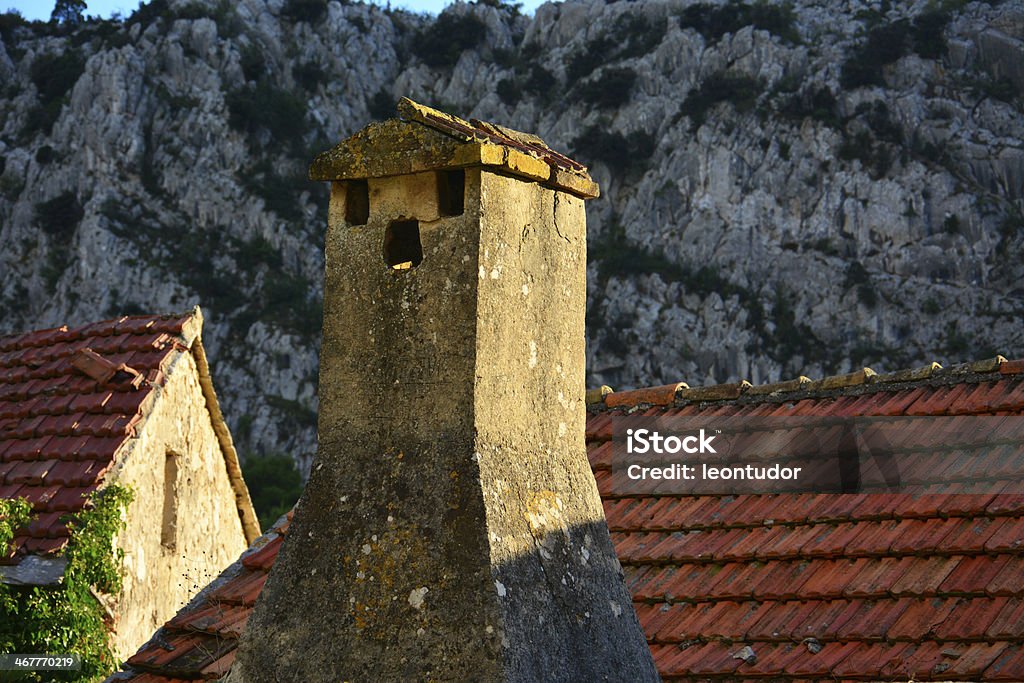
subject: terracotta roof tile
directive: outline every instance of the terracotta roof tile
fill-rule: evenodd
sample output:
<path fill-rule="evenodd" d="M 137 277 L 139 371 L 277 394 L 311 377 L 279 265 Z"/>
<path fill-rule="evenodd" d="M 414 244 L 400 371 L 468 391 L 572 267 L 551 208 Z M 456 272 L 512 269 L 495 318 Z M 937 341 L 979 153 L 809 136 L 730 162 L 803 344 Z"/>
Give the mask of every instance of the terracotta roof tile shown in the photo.
<path fill-rule="evenodd" d="M 984 549 L 988 552 L 996 552 L 1019 551 L 1024 545 L 1024 518 L 1013 518 L 1005 521 L 984 543 Z"/>
<path fill-rule="evenodd" d="M 122 447 L 154 394 L 149 386 L 131 383 L 131 373 L 113 373 L 109 385 L 102 385 L 76 367 L 75 361 L 87 347 L 95 350 L 98 364 L 119 364 L 124 352 L 143 367 L 158 366 L 184 344 L 176 345 L 193 315 L 165 317 L 141 316 L 123 318 L 70 329 L 65 327 L 0 337 L 0 497 L 26 497 L 39 514 L 28 524 L 29 534 L 16 534 L 19 558 L 27 553 L 49 553 L 55 550 L 55 539 L 66 536 L 62 515 L 79 511 L 112 465 L 117 451 Z"/>
<path fill-rule="evenodd" d="M 962 559 L 953 571 L 949 574 L 938 588 L 939 592 L 945 594 L 975 593 L 988 591 L 990 586 L 1006 567 L 1017 564 L 1010 555 L 995 556 L 987 555 L 979 555 Z"/>
<path fill-rule="evenodd" d="M 912 596 L 931 595 L 936 593 L 939 586 L 964 558 L 960 556 L 952 556 L 950 557 L 935 557 L 924 559 L 916 559 L 897 581 L 892 584 L 889 589 L 892 595 L 908 595 Z"/>
<path fill-rule="evenodd" d="M 997 613 L 986 629 L 985 634 L 989 639 L 1014 639 L 1019 638 L 1020 624 L 1024 622 L 1024 599 L 1018 597 L 1009 598 Z"/>
<path fill-rule="evenodd" d="M 907 643 L 878 643 L 876 644 L 862 644 L 848 652 L 845 656 L 832 667 L 831 671 L 837 676 L 862 677 L 866 672 L 870 672 L 874 677 L 887 679 L 903 673 L 903 666 L 906 659 L 908 647 L 912 652 L 914 645 Z"/>
<path fill-rule="evenodd" d="M 1023 574 L 1020 562 L 1020 553 L 1013 553 L 1010 561 L 1005 564 L 1000 571 L 983 586 L 977 587 L 990 596 L 1019 596 L 1024 594 L 1024 588 L 1021 578 Z"/>
<path fill-rule="evenodd" d="M 748 626 L 745 637 L 750 641 L 763 640 L 772 640 L 784 638 L 784 634 L 788 632 L 795 621 L 794 617 L 806 610 L 806 606 L 797 601 L 776 601 L 770 608 L 763 611 L 759 618 Z M 809 618 L 810 614 L 804 613 L 804 619 Z"/>
<path fill-rule="evenodd" d="M 645 404 L 662 406 L 671 404 L 675 399 L 677 391 L 686 385 L 679 383 L 661 386 L 622 392 L 612 392 L 604 397 L 605 405 L 610 408 L 615 407 L 627 407 Z"/>
<path fill-rule="evenodd" d="M 968 484 L 957 494 L 926 487 L 915 493 L 807 494 L 711 496 L 673 495 L 670 488 L 648 496 L 613 495 L 609 467 L 612 416 L 625 415 L 627 409 L 591 404 L 586 431 L 588 451 L 625 576 L 660 673 L 665 679 L 874 680 L 1024 680 L 1024 552 L 1024 495 L 1015 479 L 1000 494 L 989 484 Z M 642 411 L 651 415 L 920 415 L 1024 413 L 1024 380 L 1006 370 L 1024 366 L 1015 361 L 956 369 L 841 378 L 815 383 L 785 383 L 770 391 L 681 390 L 672 402 Z M 235 574 L 162 630 L 168 635 L 197 633 L 236 640 L 277 552 L 274 539 L 236 564 Z M 937 469 L 969 478 L 979 475 L 972 453 L 962 450 L 918 453 L 907 464 L 910 474 Z M 1010 479 L 1016 453 L 990 454 L 984 462 L 994 476 Z M 749 644 L 758 658 L 750 664 L 733 655 Z M 686 396 L 736 396 L 688 402 Z M 906 437 L 920 441 L 919 424 Z M 657 387 L 661 403 L 668 391 Z"/>
<path fill-rule="evenodd" d="M 984 680 L 997 681 L 1019 681 L 1024 680 L 1024 648 L 1019 644 L 1015 644 L 1006 647 L 999 656 L 994 659 L 984 671 Z"/>
<path fill-rule="evenodd" d="M 999 597 L 997 598 L 963 598 L 956 601 L 955 608 L 945 619 L 935 619 L 931 630 L 939 640 L 948 641 L 986 639 L 986 632 L 1009 602 L 1011 598 Z"/>
<path fill-rule="evenodd" d="M 211 599 L 220 602 L 248 606 L 252 606 L 259 595 L 268 575 L 264 572 L 253 572 L 243 578 L 220 587 L 211 595 Z"/>

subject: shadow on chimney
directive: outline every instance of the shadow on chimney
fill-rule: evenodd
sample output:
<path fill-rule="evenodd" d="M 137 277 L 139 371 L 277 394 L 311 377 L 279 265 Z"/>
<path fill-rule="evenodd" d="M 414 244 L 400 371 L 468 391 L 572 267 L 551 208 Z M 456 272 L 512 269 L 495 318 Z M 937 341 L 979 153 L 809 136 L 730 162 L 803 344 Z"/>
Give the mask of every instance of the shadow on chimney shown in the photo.
<path fill-rule="evenodd" d="M 345 205 L 345 221 L 351 225 L 364 225 L 368 222 L 369 214 L 369 196 L 368 183 L 364 180 L 355 180 L 347 182 L 345 190 L 346 194 Z"/>

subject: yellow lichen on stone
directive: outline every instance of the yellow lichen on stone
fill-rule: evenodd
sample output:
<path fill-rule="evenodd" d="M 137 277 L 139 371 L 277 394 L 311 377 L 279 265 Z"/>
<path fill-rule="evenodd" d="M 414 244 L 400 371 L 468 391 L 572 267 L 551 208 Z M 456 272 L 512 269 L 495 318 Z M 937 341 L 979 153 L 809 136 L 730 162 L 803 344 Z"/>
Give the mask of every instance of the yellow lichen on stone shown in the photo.
<path fill-rule="evenodd" d="M 405 120 L 395 119 L 374 123 L 315 158 L 309 172 L 310 179 L 332 181 L 377 178 L 415 173 L 481 166 L 547 185 L 586 198 L 599 197 L 599 188 L 582 166 L 571 170 L 559 166 L 546 157 L 559 157 L 539 137 L 483 122 L 469 122 L 403 98 L 397 109 Z"/>

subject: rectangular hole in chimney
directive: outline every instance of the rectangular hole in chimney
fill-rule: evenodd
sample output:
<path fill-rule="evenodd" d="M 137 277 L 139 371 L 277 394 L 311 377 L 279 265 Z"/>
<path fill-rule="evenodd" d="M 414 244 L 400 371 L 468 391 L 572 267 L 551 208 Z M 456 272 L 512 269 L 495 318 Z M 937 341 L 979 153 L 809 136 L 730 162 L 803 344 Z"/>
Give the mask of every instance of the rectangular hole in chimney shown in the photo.
<path fill-rule="evenodd" d="M 462 215 L 464 211 L 464 200 L 465 174 L 464 170 L 439 171 L 437 180 L 439 213 L 443 216 L 453 216 Z"/>
<path fill-rule="evenodd" d="M 368 222 L 369 214 L 369 193 L 367 180 L 353 180 L 346 183 L 345 209 L 345 220 L 350 225 L 364 225 Z"/>
<path fill-rule="evenodd" d="M 393 270 L 408 270 L 417 266 L 423 261 L 423 255 L 418 221 L 414 220 L 391 221 L 385 233 L 383 248 L 385 261 Z"/>

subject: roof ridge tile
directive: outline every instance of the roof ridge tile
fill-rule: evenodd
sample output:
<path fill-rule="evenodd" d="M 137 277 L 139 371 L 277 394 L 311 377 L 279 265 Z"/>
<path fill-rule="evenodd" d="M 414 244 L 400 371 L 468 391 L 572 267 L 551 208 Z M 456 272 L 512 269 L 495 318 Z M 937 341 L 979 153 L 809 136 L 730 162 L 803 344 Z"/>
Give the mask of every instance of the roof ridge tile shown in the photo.
<path fill-rule="evenodd" d="M 668 405 L 663 402 L 670 387 L 678 387 L 674 401 L 678 406 L 718 401 L 732 401 L 749 398 L 751 403 L 822 398 L 915 388 L 919 386 L 939 386 L 983 381 L 986 375 L 1002 376 L 1024 374 L 1024 359 L 1008 360 L 1001 354 L 990 358 L 962 363 L 946 367 L 936 362 L 915 368 L 879 373 L 868 367 L 849 373 L 828 376 L 815 380 L 802 375 L 794 379 L 765 384 L 754 385 L 746 380 L 692 387 L 683 382 L 672 384 L 617 392 L 606 385 L 587 390 L 587 408 L 592 411 L 613 408 L 637 408 L 650 405 Z"/>
<path fill-rule="evenodd" d="M 638 407 L 642 405 L 670 405 L 675 401 L 681 390 L 685 392 L 689 388 L 684 382 L 653 387 L 619 392 L 610 392 L 603 395 L 605 407 Z"/>

